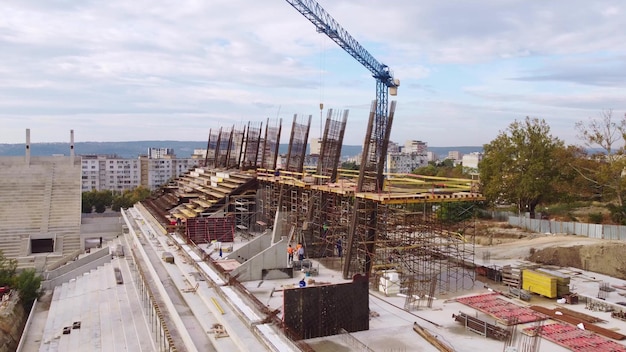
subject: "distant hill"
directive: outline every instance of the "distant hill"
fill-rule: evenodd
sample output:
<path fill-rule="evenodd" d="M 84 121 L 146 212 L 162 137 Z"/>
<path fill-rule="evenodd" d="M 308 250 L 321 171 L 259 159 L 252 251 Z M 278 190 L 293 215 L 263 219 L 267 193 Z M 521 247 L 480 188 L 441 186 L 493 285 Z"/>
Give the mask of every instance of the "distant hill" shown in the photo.
<path fill-rule="evenodd" d="M 110 155 L 114 154 L 123 158 L 135 158 L 142 154 L 147 154 L 149 148 L 173 148 L 177 157 L 190 157 L 195 149 L 202 149 L 206 148 L 206 141 L 131 141 L 127 142 L 79 142 L 75 143 L 75 151 L 77 155 L 106 154 Z M 31 146 L 31 156 L 49 156 L 57 154 L 69 155 L 69 143 L 33 143 Z M 441 158 L 446 156 L 449 151 L 455 150 L 465 154 L 482 150 L 482 146 L 460 146 L 458 147 L 429 147 L 428 150 L 434 152 Z M 21 156 L 25 154 L 25 144 L 0 144 L 0 156 Z M 357 145 L 343 145 L 341 156 L 344 157 L 357 156 L 361 151 L 363 147 Z M 281 144 L 279 150 L 280 154 L 286 154 L 288 150 L 288 144 Z"/>

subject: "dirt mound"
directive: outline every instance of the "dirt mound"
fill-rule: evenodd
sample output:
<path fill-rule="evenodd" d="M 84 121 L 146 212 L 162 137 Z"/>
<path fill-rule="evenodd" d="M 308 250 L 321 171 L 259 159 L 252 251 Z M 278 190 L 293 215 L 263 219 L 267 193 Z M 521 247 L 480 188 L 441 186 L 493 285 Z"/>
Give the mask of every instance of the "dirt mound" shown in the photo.
<path fill-rule="evenodd" d="M 566 267 L 572 267 L 595 272 L 626 280 L 626 248 L 626 244 L 620 242 L 610 241 L 597 244 L 579 245 L 564 247 L 552 247 L 535 250 L 527 259 L 530 261 L 550 265 L 554 265 Z"/>

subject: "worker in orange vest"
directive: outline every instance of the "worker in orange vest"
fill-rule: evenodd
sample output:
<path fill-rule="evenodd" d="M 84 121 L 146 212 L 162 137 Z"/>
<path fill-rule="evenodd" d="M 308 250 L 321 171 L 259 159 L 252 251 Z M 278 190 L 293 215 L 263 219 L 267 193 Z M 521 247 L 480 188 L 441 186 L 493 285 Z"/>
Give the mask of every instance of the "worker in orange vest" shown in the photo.
<path fill-rule="evenodd" d="M 294 248 L 289 244 L 287 249 L 288 255 L 288 262 L 290 265 L 293 261 Z"/>

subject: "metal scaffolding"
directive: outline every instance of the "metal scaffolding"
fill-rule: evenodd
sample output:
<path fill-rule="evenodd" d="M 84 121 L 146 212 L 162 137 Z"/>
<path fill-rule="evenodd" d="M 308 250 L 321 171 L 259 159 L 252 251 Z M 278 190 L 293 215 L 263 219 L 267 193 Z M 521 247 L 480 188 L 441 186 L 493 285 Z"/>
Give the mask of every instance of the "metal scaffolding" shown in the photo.
<path fill-rule="evenodd" d="M 275 125 L 270 126 L 270 120 L 268 119 L 266 124 L 265 135 L 263 142 L 262 156 L 261 163 L 261 168 L 265 169 L 274 170 L 277 168 L 277 161 L 279 149 L 281 132 L 282 123 L 282 119 L 278 119 Z"/>
<path fill-rule="evenodd" d="M 254 124 L 249 121 L 248 125 L 245 138 L 244 149 L 240 166 L 242 170 L 247 170 L 256 168 L 259 164 L 259 154 L 261 142 L 262 123 Z"/>
<path fill-rule="evenodd" d="M 341 170 L 338 165 L 348 112 L 328 112 L 317 167 L 305 170 L 303 166 L 311 120 L 311 115 L 301 121 L 294 114 L 288 154 L 282 169 L 277 171 L 276 160 L 281 128 L 281 120 L 271 127 L 269 119 L 262 139 L 262 123 L 253 126 L 249 123 L 245 135 L 233 128 L 230 133 L 210 133 L 207 160 L 219 161 L 222 148 L 230 152 L 224 161 L 233 159 L 231 151 L 239 149 L 240 168 L 244 170 L 255 169 L 256 183 L 243 190 L 235 183 L 229 192 L 227 179 L 210 183 L 193 181 L 198 177 L 207 177 L 207 170 L 181 178 L 181 188 L 187 196 L 193 192 L 210 195 L 213 202 L 233 215 L 237 228 L 243 230 L 276 226 L 276 236 L 286 236 L 291 243 L 303 243 L 308 258 L 318 258 L 327 265 L 342 269 L 344 278 L 349 279 L 359 274 L 368 278 L 370 287 L 406 294 L 406 308 L 413 309 L 423 305 L 430 306 L 434 295 L 462 290 L 473 284 L 474 272 L 471 268 L 474 262 L 474 243 L 464 235 L 474 226 L 474 204 L 485 199 L 476 190 L 477 181 L 413 175 L 386 175 L 382 173 L 395 102 L 390 103 L 389 119 L 385 125 L 384 141 L 377 140 L 381 126 L 375 126 L 375 101 L 372 105 L 360 170 Z M 201 198 L 175 207 L 175 216 L 187 218 L 214 206 Z M 221 139 L 228 139 L 228 146 L 221 144 Z M 219 193 L 223 199 L 212 196 Z"/>
<path fill-rule="evenodd" d="M 348 110 L 343 111 L 341 120 L 335 115 L 333 110 L 329 108 L 325 125 L 324 134 L 322 140 L 320 153 L 318 161 L 316 176 L 317 176 L 317 184 L 324 184 L 330 182 L 335 182 L 337 177 L 337 171 L 340 158 L 343 141 L 348 114 Z"/>

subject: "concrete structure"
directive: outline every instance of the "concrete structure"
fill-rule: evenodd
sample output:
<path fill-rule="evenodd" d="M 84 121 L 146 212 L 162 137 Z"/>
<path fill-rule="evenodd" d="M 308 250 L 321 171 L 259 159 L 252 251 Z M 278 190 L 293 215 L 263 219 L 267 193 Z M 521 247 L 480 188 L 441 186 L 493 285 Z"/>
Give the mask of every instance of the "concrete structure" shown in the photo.
<path fill-rule="evenodd" d="M 307 179 L 297 179 L 290 175 L 258 175 L 259 189 L 268 190 L 258 196 L 260 215 L 275 201 L 288 211 L 276 213 L 271 231 L 258 232 L 240 228 L 233 242 L 221 246 L 234 248 L 224 256 L 214 243 L 194 245 L 174 229 L 168 228 L 141 204 L 121 213 L 125 230 L 113 226 L 109 235 L 95 231 L 99 226 L 94 223 L 92 234 L 112 239 L 103 248 L 93 249 L 62 266 L 47 270 L 45 287 L 55 287 L 50 296 L 50 309 L 45 311 L 45 304 L 37 305 L 20 351 L 107 351 L 112 350 L 161 351 L 274 351 L 323 350 L 329 346 L 335 350 L 377 350 L 436 351 L 429 340 L 416 335 L 415 324 L 430 332 L 434 339 L 460 352 L 502 350 L 503 343 L 522 344 L 524 339 L 504 342 L 477 335 L 476 331 L 459 325 L 452 317 L 461 310 L 472 310 L 468 316 L 492 322 L 491 312 L 483 307 L 464 306 L 462 298 L 491 292 L 476 277 L 457 270 L 455 265 L 462 262 L 473 264 L 473 246 L 467 246 L 449 229 L 432 225 L 417 238 L 414 229 L 425 229 L 424 224 L 404 221 L 427 216 L 426 209 L 446 206 L 445 202 L 479 199 L 472 193 L 437 194 L 431 191 L 435 182 L 401 197 L 403 202 L 422 206 L 423 213 L 397 211 L 399 195 L 377 194 L 358 195 L 378 202 L 377 211 L 386 218 L 385 240 L 376 249 L 376 268 L 386 265 L 382 276 L 372 275 L 376 283 L 365 297 L 369 315 L 364 317 L 368 329 L 311 338 L 305 335 L 294 339 L 293 332 L 284 328 L 284 299 L 294 292 L 303 298 L 294 299 L 304 312 L 318 312 L 320 317 L 327 317 L 325 310 L 330 309 L 335 316 L 349 316 L 346 306 L 324 306 L 325 299 L 310 300 L 311 291 L 332 293 L 332 285 L 351 282 L 343 278 L 340 270 L 345 259 L 325 250 L 323 241 L 334 244 L 339 232 L 338 225 L 345 223 L 351 213 L 347 203 L 340 201 L 353 188 L 347 183 L 316 187 Z M 251 186 L 256 180 L 244 177 L 238 172 L 219 172 L 222 180 L 214 186 L 201 182 L 218 176 L 207 171 L 183 176 L 178 183 L 188 199 L 193 191 L 203 194 L 231 198 L 242 185 Z M 287 264 L 286 243 L 305 239 L 309 267 Z M 595 274 L 581 273 L 574 282 L 579 292 L 594 297 L 598 289 L 596 279 L 609 281 Z M 565 351 L 554 332 L 542 344 L 542 349 L 558 352 Z M 441 276 L 421 287 L 409 276 L 412 271 L 430 279 L 435 272 Z M 299 231 L 305 233 L 323 218 L 328 221 L 314 237 L 297 236 Z M 315 216 L 309 224 L 302 221 L 303 207 L 313 207 Z M 626 323 L 611 321 L 606 327 L 611 330 L 626 329 Z M 166 263 L 161 259 L 164 252 L 173 253 L 174 263 Z M 597 304 L 612 304 L 619 298 L 616 294 Z M 517 311 L 516 300 L 501 296 L 513 309 Z M 402 282 L 390 266 L 402 267 Z M 290 309 L 289 318 L 298 322 L 303 320 Z M 229 213 L 228 202 L 223 202 L 221 216 Z M 620 350 L 624 343 L 614 342 L 612 351 Z M 118 244 L 126 248 L 124 258 L 119 255 Z M 260 218 L 252 218 L 253 223 L 265 227 Z M 326 325 L 321 323 L 311 328 L 323 330 Z M 536 299 L 547 306 L 554 302 Z M 297 286 L 300 280 L 305 282 L 307 288 Z M 405 246 L 388 245 L 394 240 Z M 528 311 L 519 308 L 521 318 Z M 529 329 L 531 325 L 520 325 L 519 329 Z M 412 256 L 416 249 L 421 251 L 420 256 Z M 231 194 L 225 189 L 232 185 Z"/>
<path fill-rule="evenodd" d="M 34 267 L 41 270 L 48 264 L 81 250 L 80 236 L 81 184 L 81 174 L 80 161 L 76 159 L 72 148 L 69 157 L 60 156 L 48 157 L 31 157 L 30 130 L 26 131 L 26 149 L 24 157 L 0 157 L 0 220 L 0 248 L 7 257 L 17 259 L 19 267 Z"/>

